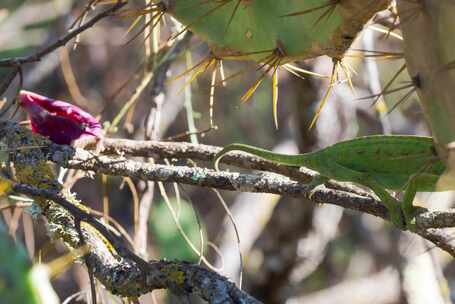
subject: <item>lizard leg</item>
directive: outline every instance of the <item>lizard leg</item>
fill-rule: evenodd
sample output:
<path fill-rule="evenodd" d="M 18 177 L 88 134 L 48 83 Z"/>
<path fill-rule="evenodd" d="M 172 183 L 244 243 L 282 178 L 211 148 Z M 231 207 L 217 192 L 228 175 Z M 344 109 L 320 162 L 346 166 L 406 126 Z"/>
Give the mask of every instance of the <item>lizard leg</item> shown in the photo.
<path fill-rule="evenodd" d="M 396 199 L 382 186 L 368 173 L 356 171 L 345 167 L 335 162 L 331 162 L 331 167 L 336 171 L 338 176 L 342 176 L 344 180 L 351 181 L 367 187 L 371 189 L 379 198 L 388 211 L 390 220 L 393 224 L 401 229 L 404 229 L 406 225 L 405 221 L 402 215 L 402 210 L 400 207 L 400 202 Z"/>
<path fill-rule="evenodd" d="M 400 205 L 405 218 L 406 224 L 407 226 L 412 227 L 415 223 L 415 208 L 413 205 L 413 201 L 415 196 L 417 192 L 417 186 L 413 178 L 411 178 L 408 185 L 405 190 L 404 194 L 403 199 Z"/>
<path fill-rule="evenodd" d="M 311 182 L 310 181 L 307 185 L 310 187 L 314 188 L 325 183 L 330 179 L 326 177 L 319 174 L 317 174 L 313 176 Z"/>
<path fill-rule="evenodd" d="M 388 210 L 390 219 L 393 224 L 399 228 L 402 229 L 406 228 L 407 224 L 406 217 L 404 220 L 402 214 L 403 209 L 400 207 L 402 203 L 396 199 L 386 190 L 375 181 L 367 177 L 360 183 L 368 187 L 379 197 L 381 201 Z"/>

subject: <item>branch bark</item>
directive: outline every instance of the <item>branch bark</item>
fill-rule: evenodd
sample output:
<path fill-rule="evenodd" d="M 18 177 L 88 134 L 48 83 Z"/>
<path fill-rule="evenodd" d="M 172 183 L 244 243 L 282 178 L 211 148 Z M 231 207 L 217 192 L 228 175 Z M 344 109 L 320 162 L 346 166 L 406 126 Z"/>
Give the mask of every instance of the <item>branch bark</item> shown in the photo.
<path fill-rule="evenodd" d="M 80 149 L 76 150 L 69 146 L 63 146 L 50 143 L 47 147 L 29 149 L 38 150 L 46 158 L 62 166 L 111 175 L 127 176 L 139 179 L 166 182 L 174 182 L 186 184 L 234 191 L 261 192 L 307 198 L 316 203 L 337 205 L 346 208 L 366 213 L 388 220 L 387 211 L 380 201 L 368 196 L 364 196 L 323 186 L 314 189 L 309 186 L 272 173 L 248 174 L 225 172 L 217 172 L 206 168 L 178 166 L 155 165 L 127 159 L 123 156 L 111 157 L 102 155 L 97 156 L 90 152 Z M 433 228 L 451 227 L 455 226 L 455 211 L 442 211 L 434 212 L 423 209 L 416 219 L 416 228 L 415 232 L 455 257 L 455 247 L 451 243 L 452 238 L 443 231 Z M 0 138 L 14 137 L 4 141 L 12 144 L 9 148 L 13 151 L 18 148 L 16 134 L 20 128 L 16 123 L 4 122 L 0 124 Z M 21 131 L 27 134 L 30 142 L 38 136 L 28 132 Z M 23 145 L 27 143 L 27 138 L 20 141 Z M 251 156 L 245 156 L 244 160 L 248 158 L 255 159 Z M 208 148 L 218 150 L 217 146 Z"/>
<path fill-rule="evenodd" d="M 113 138 L 107 138 L 103 141 L 105 149 L 104 153 L 114 155 L 123 154 L 131 156 L 176 159 L 185 159 L 198 160 L 212 163 L 215 156 L 222 148 L 208 145 L 198 144 L 194 144 L 183 142 L 147 141 L 143 141 Z M 222 163 L 247 169 L 251 169 L 272 172 L 287 176 L 304 183 L 310 182 L 317 172 L 304 168 L 297 168 L 278 164 L 243 153 L 236 152 L 232 152 L 222 158 Z M 332 188 L 353 193 L 364 196 L 368 196 L 372 197 L 368 192 L 354 186 L 339 183 L 335 181 L 330 181 L 326 184 Z"/>
<path fill-rule="evenodd" d="M 180 166 L 152 165 L 124 158 L 114 158 L 106 156 L 95 157 L 89 152 L 78 149 L 70 162 L 63 161 L 59 152 L 54 157 L 50 150 L 49 159 L 61 165 L 71 168 L 100 172 L 105 174 L 127 176 L 144 180 L 181 183 L 198 186 L 211 187 L 224 190 L 270 193 L 308 198 L 314 203 L 335 205 L 345 208 L 362 212 L 388 220 L 387 210 L 380 201 L 370 196 L 364 196 L 357 193 L 331 188 L 331 183 L 314 189 L 306 185 L 272 173 L 251 174 L 233 173 L 224 171 L 220 172 L 204 168 Z M 453 237 L 435 228 L 455 227 L 455 211 L 430 211 L 421 207 L 421 212 L 416 217 L 416 229 L 413 231 L 455 257 L 455 246 L 451 244 Z M 223 161 L 229 163 L 243 163 L 245 168 L 250 168 L 274 171 L 275 170 L 297 170 L 293 168 L 281 168 L 275 164 L 264 161 L 252 156 L 234 154 L 234 156 L 226 156 Z M 195 159 L 207 159 L 207 150 L 216 151 L 222 148 L 203 145 L 199 154 L 197 147 L 190 145 L 191 149 L 183 153 L 184 157 L 188 156 L 191 152 Z M 166 147 L 157 154 L 170 155 Z M 175 143 L 168 143 L 169 145 L 182 145 Z M 174 157 L 180 156 L 178 153 L 174 153 Z"/>
<path fill-rule="evenodd" d="M 15 192 L 34 197 L 47 220 L 50 233 L 54 238 L 60 238 L 71 248 L 79 248 L 83 243 L 88 250 L 84 257 L 87 267 L 110 292 L 126 297 L 136 297 L 160 288 L 167 288 L 179 294 L 196 295 L 211 303 L 260 303 L 239 289 L 225 277 L 197 265 L 175 261 L 154 261 L 146 262 L 124 245 L 124 241 L 112 228 L 108 228 L 89 213 L 75 198 L 72 194 L 62 193 L 56 180 L 49 173 L 41 174 L 45 169 L 46 159 L 50 154 L 62 161 L 74 155 L 74 149 L 69 146 L 60 146 L 51 144 L 48 140 L 40 136 L 33 135 L 30 131 L 20 128 L 17 124 L 6 122 L 0 122 L 0 137 L 11 153 L 10 161 L 14 162 L 17 177 L 22 183 L 12 182 L 12 187 Z"/>
<path fill-rule="evenodd" d="M 68 167 L 117 175 L 124 175 L 141 179 L 168 182 L 176 182 L 193 185 L 218 188 L 223 190 L 257 192 L 278 194 L 309 198 L 314 202 L 332 204 L 387 219 L 387 211 L 380 201 L 374 198 L 370 194 L 364 195 L 365 191 L 343 185 L 343 190 L 338 189 L 342 186 L 335 182 L 314 189 L 305 184 L 271 173 L 250 174 L 234 173 L 223 171 L 218 172 L 210 169 L 195 167 L 158 165 L 153 165 L 127 159 L 123 157 L 117 158 L 106 156 L 95 157 L 89 152 L 78 149 L 70 163 L 59 163 Z M 213 146 L 182 143 L 168 142 L 137 141 L 137 149 L 132 149 L 135 141 L 120 139 L 106 139 L 107 153 L 119 152 L 134 156 L 159 156 L 164 158 L 185 159 L 185 158 L 208 161 L 213 161 L 214 155 L 223 148 Z M 223 163 L 234 165 L 246 169 L 260 170 L 277 173 L 309 182 L 313 172 L 277 164 L 241 152 L 239 153 L 230 153 L 222 159 Z M 455 227 L 455 211 L 429 211 L 422 208 L 422 212 L 416 218 L 418 229 Z M 58 158 L 53 160 L 59 162 Z"/>
<path fill-rule="evenodd" d="M 40 189 L 27 185 L 14 183 L 12 188 L 15 192 L 34 197 L 46 198 L 56 203 L 43 213 L 50 220 L 58 218 L 58 222 L 52 221 L 53 225 L 62 225 L 66 230 L 63 235 L 58 235 L 73 247 L 77 247 L 78 239 L 77 234 L 74 230 L 76 220 L 89 224 L 94 230 L 85 226 L 83 232 L 85 241 L 91 249 L 87 257 L 88 265 L 100 282 L 114 294 L 118 294 L 127 297 L 135 297 L 159 289 L 166 288 L 178 293 L 192 294 L 197 295 L 211 303 L 260 303 L 238 288 L 226 278 L 214 272 L 197 265 L 184 262 L 172 261 L 156 261 L 146 262 L 136 255 L 124 245 L 122 240 L 91 215 L 82 211 L 62 195 L 55 191 L 44 189 Z M 115 250 L 116 256 L 103 242 L 99 236 L 99 232 L 111 243 Z M 63 207 L 64 211 L 58 209 Z M 55 216 L 58 212 L 59 216 Z"/>

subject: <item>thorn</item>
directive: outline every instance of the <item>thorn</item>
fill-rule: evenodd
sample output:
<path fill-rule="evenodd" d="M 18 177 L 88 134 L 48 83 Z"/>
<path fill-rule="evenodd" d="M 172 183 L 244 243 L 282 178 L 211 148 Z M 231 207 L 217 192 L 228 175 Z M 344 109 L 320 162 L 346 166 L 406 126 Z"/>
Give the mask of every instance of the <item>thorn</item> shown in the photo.
<path fill-rule="evenodd" d="M 277 130 L 279 129 L 278 122 L 278 114 L 277 112 L 278 102 L 279 86 L 278 88 L 279 82 L 279 68 L 280 67 L 276 66 L 273 73 L 272 82 L 272 92 L 273 110 L 273 114 L 276 131 Z"/>
<path fill-rule="evenodd" d="M 312 129 L 315 125 L 325 104 L 327 101 L 333 88 L 338 70 L 338 59 L 333 58 L 333 63 L 332 71 L 331 75 L 329 85 L 324 95 L 324 96 L 320 102 L 315 114 L 310 124 L 309 130 L 310 129 Z"/>

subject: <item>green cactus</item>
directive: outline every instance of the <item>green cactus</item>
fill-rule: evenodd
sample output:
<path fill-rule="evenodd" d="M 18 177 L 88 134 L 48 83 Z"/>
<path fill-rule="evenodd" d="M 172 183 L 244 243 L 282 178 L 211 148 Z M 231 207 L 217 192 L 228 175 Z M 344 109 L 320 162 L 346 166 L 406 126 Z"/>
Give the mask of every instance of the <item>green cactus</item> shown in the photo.
<path fill-rule="evenodd" d="M 344 53 L 364 24 L 375 13 L 386 6 L 388 1 L 361 2 L 357 1 L 309 0 L 304 1 L 300 0 L 216 0 L 210 1 L 188 0 L 163 1 L 166 12 L 171 14 L 188 28 L 207 41 L 213 53 L 216 58 L 240 60 L 254 60 L 258 62 L 276 65 L 303 59 L 311 58 L 322 55 L 326 55 L 336 58 L 342 58 Z"/>
<path fill-rule="evenodd" d="M 155 23 L 166 13 L 170 14 L 184 25 L 184 29 L 190 29 L 209 44 L 211 52 L 209 58 L 194 67 L 193 79 L 202 72 L 212 67 L 216 69 L 218 60 L 252 60 L 259 63 L 259 69 L 264 68 L 264 72 L 239 100 L 246 102 L 253 94 L 268 72 L 273 73 L 273 114 L 276 127 L 278 127 L 277 109 L 278 97 L 278 70 L 280 66 L 300 60 L 326 55 L 335 59 L 330 85 L 310 126 L 313 126 L 328 97 L 343 56 L 356 36 L 362 29 L 365 23 L 377 12 L 385 8 L 391 2 L 387 0 L 373 1 L 340 0 L 205 0 L 164 0 L 153 5 Z"/>
<path fill-rule="evenodd" d="M 419 96 L 421 105 L 427 121 L 431 127 L 433 135 L 438 146 L 439 155 L 444 159 L 448 160 L 450 152 L 448 145 L 455 141 L 455 122 L 453 118 L 455 114 L 455 93 L 453 89 L 455 85 L 455 37 L 455 21 L 453 17 L 455 13 L 455 6 L 453 1 L 447 0 L 420 2 L 422 1 L 403 1 L 397 1 L 398 14 L 402 16 L 402 21 L 400 25 L 403 34 L 406 64 L 409 73 Z"/>

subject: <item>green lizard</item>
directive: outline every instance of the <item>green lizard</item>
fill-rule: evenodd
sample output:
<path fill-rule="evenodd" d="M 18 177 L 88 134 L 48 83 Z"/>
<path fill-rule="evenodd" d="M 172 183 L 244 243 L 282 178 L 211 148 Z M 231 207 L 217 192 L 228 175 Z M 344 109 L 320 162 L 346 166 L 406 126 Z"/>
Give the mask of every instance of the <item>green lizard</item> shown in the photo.
<path fill-rule="evenodd" d="M 417 191 L 429 192 L 451 190 L 447 189 L 435 188 L 439 177 L 444 173 L 446 166 L 438 157 L 431 137 L 410 136 L 402 135 L 374 135 L 343 141 L 318 151 L 304 154 L 292 155 L 280 154 L 256 147 L 242 144 L 231 144 L 222 149 L 215 157 L 215 167 L 218 171 L 218 163 L 224 155 L 230 151 L 243 151 L 273 162 L 285 165 L 298 167 L 304 166 L 318 172 L 322 178 L 314 180 L 311 184 L 316 185 L 321 184 L 328 179 L 334 179 L 340 181 L 353 182 L 368 187 L 377 195 L 388 210 L 391 221 L 400 228 L 412 228 L 415 210 L 412 203 Z M 387 190 L 404 191 L 404 196 L 401 202 L 392 196 Z"/>

